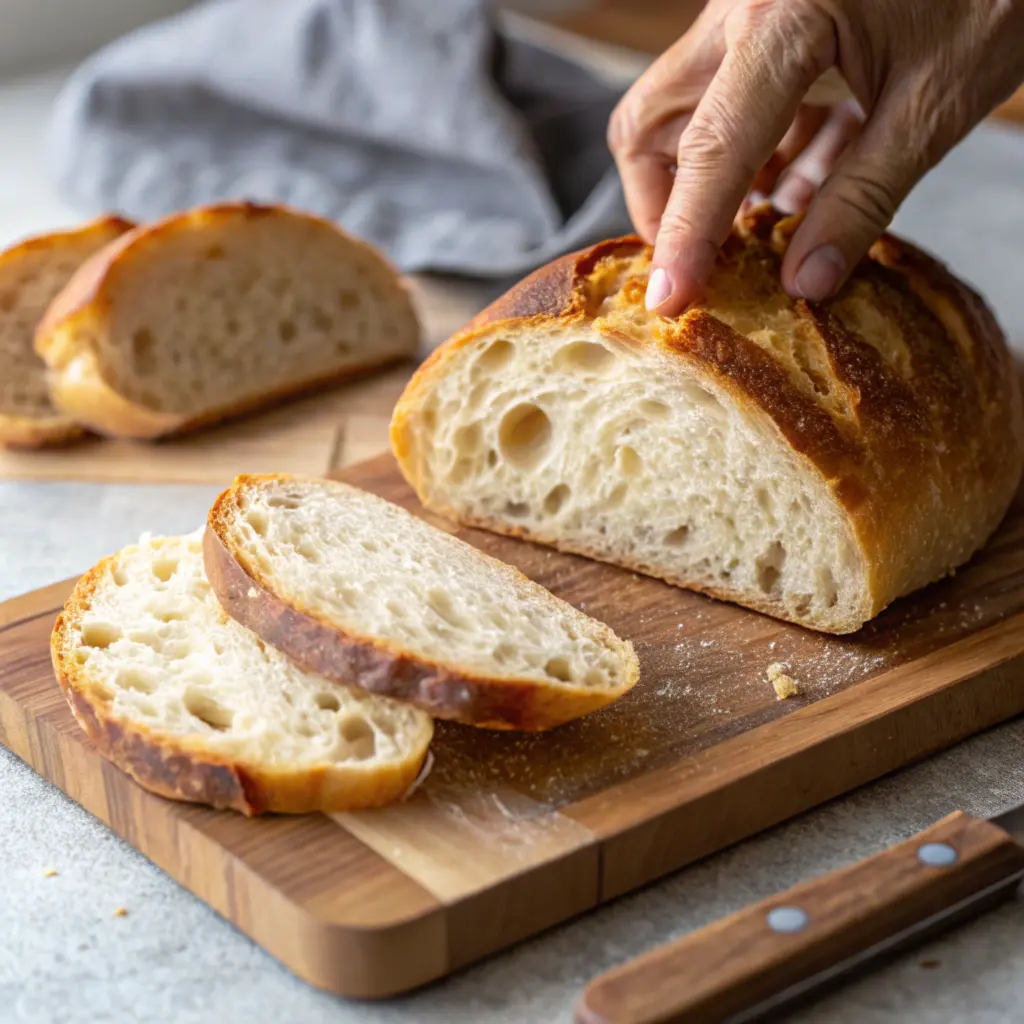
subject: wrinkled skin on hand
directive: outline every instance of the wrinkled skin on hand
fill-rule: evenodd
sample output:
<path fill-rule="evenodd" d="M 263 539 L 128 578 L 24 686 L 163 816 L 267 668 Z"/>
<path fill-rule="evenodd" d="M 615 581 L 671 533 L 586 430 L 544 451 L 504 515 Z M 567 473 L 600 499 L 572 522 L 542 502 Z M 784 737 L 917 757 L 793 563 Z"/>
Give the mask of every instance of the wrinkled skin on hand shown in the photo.
<path fill-rule="evenodd" d="M 806 213 L 783 263 L 783 285 L 792 295 L 820 301 L 833 293 L 887 225 L 914 184 L 977 124 L 1024 81 L 1024 0 L 711 0 L 693 27 L 643 74 L 618 105 L 609 125 L 609 142 L 622 175 L 628 206 L 638 232 L 655 247 L 647 305 L 671 317 L 697 298 L 739 208 L 749 193 L 771 194 L 781 210 Z M 809 90 L 829 68 L 839 71 L 853 97 L 833 108 L 810 103 Z"/>

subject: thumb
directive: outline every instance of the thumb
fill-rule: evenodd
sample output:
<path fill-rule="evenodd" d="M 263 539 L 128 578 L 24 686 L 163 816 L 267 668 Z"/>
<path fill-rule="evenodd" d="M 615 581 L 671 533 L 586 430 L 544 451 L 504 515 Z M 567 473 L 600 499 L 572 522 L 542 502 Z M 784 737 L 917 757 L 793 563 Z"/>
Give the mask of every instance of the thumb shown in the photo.
<path fill-rule="evenodd" d="M 782 270 L 782 284 L 791 295 L 811 301 L 822 301 L 834 294 L 890 223 L 905 197 L 932 164 L 924 157 L 930 147 L 913 143 L 914 132 L 906 130 L 901 106 L 882 102 L 876 108 L 859 139 L 850 146 L 810 204 L 786 254 Z"/>

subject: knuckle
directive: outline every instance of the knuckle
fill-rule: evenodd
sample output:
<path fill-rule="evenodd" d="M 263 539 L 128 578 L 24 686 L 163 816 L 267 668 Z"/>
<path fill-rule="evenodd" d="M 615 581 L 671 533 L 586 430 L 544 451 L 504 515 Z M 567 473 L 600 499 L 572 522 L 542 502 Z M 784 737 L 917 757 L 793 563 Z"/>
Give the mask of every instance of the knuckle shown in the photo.
<path fill-rule="evenodd" d="M 844 176 L 843 186 L 836 191 L 836 199 L 862 220 L 880 232 L 888 226 L 894 217 L 900 201 L 893 188 L 874 174 L 850 169 Z"/>
<path fill-rule="evenodd" d="M 713 110 L 700 118 L 694 118 L 680 139 L 677 155 L 677 179 L 703 172 L 720 174 L 726 169 L 732 174 L 739 174 L 745 180 L 752 180 L 760 168 L 760 162 L 756 165 L 745 153 L 733 125 L 731 116 L 723 110 Z"/>
<path fill-rule="evenodd" d="M 730 46 L 744 44 L 756 58 L 774 61 L 779 77 L 788 79 L 796 77 L 810 85 L 834 63 L 836 56 L 836 32 L 833 20 L 813 2 L 798 2 L 778 0 L 743 0 L 728 13 L 723 24 Z"/>

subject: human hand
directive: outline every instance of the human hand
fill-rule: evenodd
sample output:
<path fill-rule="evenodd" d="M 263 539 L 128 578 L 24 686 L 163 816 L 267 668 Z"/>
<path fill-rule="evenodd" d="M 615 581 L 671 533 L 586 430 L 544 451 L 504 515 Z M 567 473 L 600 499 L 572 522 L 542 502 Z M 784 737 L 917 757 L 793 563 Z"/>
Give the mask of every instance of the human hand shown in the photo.
<path fill-rule="evenodd" d="M 741 203 L 750 191 L 775 192 L 773 201 L 788 213 L 807 210 L 783 260 L 782 281 L 789 294 L 817 302 L 833 294 L 888 224 L 915 183 L 1024 80 L 1024 0 L 711 0 L 693 27 L 640 77 L 613 112 L 608 140 L 620 170 L 630 213 L 638 232 L 655 247 L 646 303 L 660 314 L 674 317 L 699 296 Z M 854 97 L 832 109 L 807 103 L 812 85 L 831 67 L 840 71 Z"/>

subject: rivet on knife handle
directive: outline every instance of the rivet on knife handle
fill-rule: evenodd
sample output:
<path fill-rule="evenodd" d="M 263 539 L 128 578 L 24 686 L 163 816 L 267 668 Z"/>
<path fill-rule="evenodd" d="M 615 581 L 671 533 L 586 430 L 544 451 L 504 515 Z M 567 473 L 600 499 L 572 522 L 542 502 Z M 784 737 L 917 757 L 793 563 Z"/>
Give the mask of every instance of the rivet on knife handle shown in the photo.
<path fill-rule="evenodd" d="M 824 975 L 921 923 L 946 911 L 1002 891 L 1024 872 L 1024 849 L 999 827 L 958 812 L 896 847 L 770 898 L 604 974 L 588 986 L 576 1010 L 576 1024 L 707 1024 L 756 1019 L 758 1012 L 777 1007 L 779 998 L 804 988 L 809 979 Z"/>

